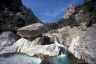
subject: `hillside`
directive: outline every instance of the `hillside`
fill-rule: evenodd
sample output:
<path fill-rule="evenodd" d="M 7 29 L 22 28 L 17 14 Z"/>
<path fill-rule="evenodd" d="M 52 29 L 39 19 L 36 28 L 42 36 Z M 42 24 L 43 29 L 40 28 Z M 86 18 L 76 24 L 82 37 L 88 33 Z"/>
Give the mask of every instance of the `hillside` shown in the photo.
<path fill-rule="evenodd" d="M 36 22 L 42 23 L 34 14 L 31 10 L 31 9 L 26 7 L 23 5 L 21 0 L 0 0 L 0 29 L 5 31 L 8 30 L 16 30 L 14 29 L 19 27 L 20 29 L 20 27 L 28 25 L 34 23 L 38 23 Z"/>
<path fill-rule="evenodd" d="M 95 19 L 96 21 L 96 0 L 84 0 L 84 2 L 80 5 L 75 7 L 72 5 L 70 5 L 70 6 L 66 12 L 65 16 L 63 16 L 65 17 L 56 22 L 54 22 L 50 24 L 47 23 L 46 25 L 51 29 L 55 29 L 64 27 L 65 26 L 72 26 L 70 27 L 76 26 L 89 27 L 96 23 Z"/>

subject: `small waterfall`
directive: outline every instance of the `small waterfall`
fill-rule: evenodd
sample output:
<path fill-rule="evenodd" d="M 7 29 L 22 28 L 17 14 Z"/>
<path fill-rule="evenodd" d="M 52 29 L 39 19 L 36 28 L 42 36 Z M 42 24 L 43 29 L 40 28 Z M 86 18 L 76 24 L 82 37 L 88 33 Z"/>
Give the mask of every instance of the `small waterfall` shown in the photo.
<path fill-rule="evenodd" d="M 54 36 L 54 44 L 55 44 L 62 49 L 61 54 L 67 54 L 67 47 L 63 45 L 58 43 L 56 36 Z"/>

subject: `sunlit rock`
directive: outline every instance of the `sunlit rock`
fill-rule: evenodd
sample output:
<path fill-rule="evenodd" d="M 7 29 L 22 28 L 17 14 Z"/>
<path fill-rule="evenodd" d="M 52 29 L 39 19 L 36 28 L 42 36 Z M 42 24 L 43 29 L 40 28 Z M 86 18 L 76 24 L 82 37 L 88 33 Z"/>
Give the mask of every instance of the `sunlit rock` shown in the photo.
<path fill-rule="evenodd" d="M 95 60 L 96 62 L 95 58 L 96 60 L 96 53 L 95 55 L 96 51 L 95 48 L 96 50 L 96 40 L 95 42 L 96 38 L 96 34 L 95 36 L 96 30 L 96 25 L 92 26 L 94 27 L 91 27 L 88 29 L 87 30 L 82 37 L 80 35 L 78 40 L 78 38 L 73 39 L 73 41 L 69 47 L 68 50 L 70 52 L 77 58 L 80 59 L 85 60 L 87 63 L 94 64 L 96 63 Z"/>
<path fill-rule="evenodd" d="M 75 12 L 74 7 L 71 3 L 70 6 L 65 15 L 64 18 L 65 19 L 69 18 L 72 14 L 73 13 Z"/>
<path fill-rule="evenodd" d="M 38 56 L 38 57 L 52 57 L 52 56 L 58 56 L 59 55 L 59 50 L 61 49 L 59 47 L 54 44 L 51 44 L 51 45 L 39 45 L 40 44 L 40 41 L 39 41 L 36 43 L 36 40 L 33 41 L 29 41 L 29 40 L 22 38 L 19 40 L 14 44 L 15 47 L 14 48 L 15 48 L 16 52 L 18 52 L 18 53 L 23 53 L 30 56 Z M 37 39 L 38 40 L 38 39 Z M 38 44 L 37 43 L 38 43 Z M 36 44 L 37 44 L 37 45 Z"/>
<path fill-rule="evenodd" d="M 17 34 L 21 36 L 22 37 L 29 37 L 27 38 L 33 37 L 37 37 L 41 35 L 42 35 L 42 33 L 47 31 L 48 29 L 46 26 L 40 23 L 35 23 L 21 28 L 20 29 L 19 28 Z"/>

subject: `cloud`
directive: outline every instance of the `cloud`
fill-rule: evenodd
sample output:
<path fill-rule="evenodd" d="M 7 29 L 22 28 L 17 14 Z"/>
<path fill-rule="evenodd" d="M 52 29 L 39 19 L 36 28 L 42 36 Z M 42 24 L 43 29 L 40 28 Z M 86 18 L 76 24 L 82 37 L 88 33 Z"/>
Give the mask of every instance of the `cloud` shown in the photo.
<path fill-rule="evenodd" d="M 65 12 L 65 10 L 62 6 L 62 8 L 58 8 L 52 11 L 47 11 L 44 13 L 43 14 L 43 15 L 53 17 L 55 17 L 59 15 L 64 12 Z"/>

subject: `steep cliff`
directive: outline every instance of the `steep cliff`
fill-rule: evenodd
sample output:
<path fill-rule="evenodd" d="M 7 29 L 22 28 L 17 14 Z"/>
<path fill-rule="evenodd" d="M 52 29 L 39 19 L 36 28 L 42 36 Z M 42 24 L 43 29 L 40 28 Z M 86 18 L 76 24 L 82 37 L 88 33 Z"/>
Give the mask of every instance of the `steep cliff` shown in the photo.
<path fill-rule="evenodd" d="M 34 23 L 38 23 L 36 22 L 42 23 L 33 13 L 31 10 L 32 9 L 27 8 L 23 5 L 21 0 L 0 0 L 0 29 L 3 30 L 13 30 L 14 28 L 14 31 L 16 27 L 20 27 Z"/>

